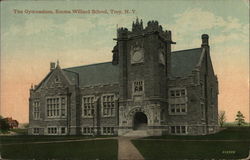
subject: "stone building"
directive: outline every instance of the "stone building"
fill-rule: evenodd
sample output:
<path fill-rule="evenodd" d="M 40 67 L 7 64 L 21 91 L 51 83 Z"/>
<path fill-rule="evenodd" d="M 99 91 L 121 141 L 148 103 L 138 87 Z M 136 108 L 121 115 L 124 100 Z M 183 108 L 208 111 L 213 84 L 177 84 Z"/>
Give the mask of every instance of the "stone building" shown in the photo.
<path fill-rule="evenodd" d="M 61 69 L 58 63 L 50 63 L 50 71 L 44 79 L 37 85 L 30 88 L 29 109 L 29 134 L 38 135 L 126 135 L 136 133 L 137 129 L 148 135 L 181 134 L 197 135 L 213 133 L 217 131 L 218 125 L 217 121 L 218 107 L 218 81 L 213 69 L 212 62 L 210 57 L 209 38 L 207 34 L 202 35 L 201 47 L 197 48 L 177 51 L 171 51 L 171 45 L 176 43 L 172 41 L 171 31 L 164 31 L 157 21 L 149 21 L 146 27 L 143 27 L 143 22 L 137 19 L 133 24 L 131 32 L 126 28 L 119 28 L 117 31 L 117 43 L 113 49 L 113 58 L 112 62 L 108 62 Z"/>

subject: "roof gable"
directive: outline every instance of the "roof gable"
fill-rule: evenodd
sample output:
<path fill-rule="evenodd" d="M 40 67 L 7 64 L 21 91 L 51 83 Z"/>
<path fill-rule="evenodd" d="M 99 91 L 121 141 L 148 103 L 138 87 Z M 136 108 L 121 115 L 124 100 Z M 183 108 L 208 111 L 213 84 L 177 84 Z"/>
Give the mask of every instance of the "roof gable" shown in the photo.
<path fill-rule="evenodd" d="M 72 83 L 64 73 L 61 69 L 62 68 L 58 67 L 54 69 L 49 72 L 47 76 L 43 79 L 35 89 L 37 92 L 40 88 L 53 87 L 64 86 L 72 84 Z"/>

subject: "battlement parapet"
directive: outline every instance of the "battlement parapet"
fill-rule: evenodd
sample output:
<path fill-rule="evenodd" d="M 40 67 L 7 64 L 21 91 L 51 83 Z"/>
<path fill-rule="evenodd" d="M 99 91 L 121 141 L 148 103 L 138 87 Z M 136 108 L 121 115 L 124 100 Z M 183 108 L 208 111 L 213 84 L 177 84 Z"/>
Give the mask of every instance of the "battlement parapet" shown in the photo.
<path fill-rule="evenodd" d="M 117 34 L 118 38 L 126 38 L 128 36 L 128 32 L 129 32 L 127 28 L 122 27 L 117 29 Z"/>

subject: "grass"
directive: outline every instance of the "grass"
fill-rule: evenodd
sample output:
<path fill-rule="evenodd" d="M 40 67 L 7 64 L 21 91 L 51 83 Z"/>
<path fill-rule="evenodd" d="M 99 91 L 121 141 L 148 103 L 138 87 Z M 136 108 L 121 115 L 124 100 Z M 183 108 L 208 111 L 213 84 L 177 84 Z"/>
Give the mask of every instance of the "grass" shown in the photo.
<path fill-rule="evenodd" d="M 12 131 L 20 135 L 27 135 L 28 133 L 28 129 L 18 128 L 13 129 L 9 130 Z"/>
<path fill-rule="evenodd" d="M 95 140 L 76 142 L 71 142 L 53 143 L 53 140 L 51 140 L 51 143 L 41 144 L 34 144 L 26 143 L 20 144 L 2 145 L 0 149 L 1 154 L 2 158 L 15 159 L 55 159 L 53 158 L 60 159 L 95 159 L 105 159 L 110 160 L 117 159 L 117 151 L 118 147 L 117 140 Z"/>
<path fill-rule="evenodd" d="M 112 136 L 81 136 L 83 135 L 77 136 L 47 136 L 43 135 L 45 136 L 38 135 L 40 136 L 24 135 L 17 135 L 15 136 L 1 136 L 0 139 L 0 144 L 12 144 L 21 143 L 36 142 L 40 142 L 49 141 L 53 142 L 53 141 L 70 140 L 88 139 L 91 138 L 103 138 L 114 137 Z"/>
<path fill-rule="evenodd" d="M 170 135 L 155 137 L 149 137 L 142 139 L 133 140 L 134 145 L 136 146 L 146 160 L 157 159 L 157 160 L 174 159 L 236 159 L 247 157 L 250 148 L 250 127 L 230 127 L 216 134 L 201 136 L 180 136 Z M 37 136 L 20 135 L 16 136 L 0 136 L 0 152 L 2 157 L 8 159 L 82 159 L 106 159 L 108 160 L 117 159 L 118 146 L 117 141 L 113 139 L 97 140 L 66 142 L 54 143 L 55 141 L 68 140 L 82 140 L 91 138 L 110 137 L 112 136 L 99 136 L 95 137 L 89 136 Z M 45 143 L 35 144 L 31 142 L 49 142 Z M 232 141 L 220 141 L 222 140 L 234 140 Z"/>
<path fill-rule="evenodd" d="M 238 122 L 227 122 L 222 126 L 225 127 L 239 127 L 237 123 Z M 250 123 L 246 122 L 245 121 L 245 125 L 244 123 L 241 127 L 250 127 Z"/>
<path fill-rule="evenodd" d="M 186 158 L 191 159 L 232 159 L 245 158 L 248 156 L 250 147 L 250 127 L 232 127 L 224 130 L 218 133 L 209 135 L 201 136 L 180 136 L 170 135 L 155 137 L 149 137 L 141 139 L 133 140 L 133 143 L 141 153 L 146 160 L 157 159 L 157 160 L 174 159 L 182 159 Z M 230 140 L 228 141 L 222 141 L 224 140 Z"/>
<path fill-rule="evenodd" d="M 172 135 L 158 136 L 146 137 L 146 139 L 170 139 L 187 140 L 222 140 L 220 139 L 227 140 L 233 140 L 231 139 L 242 140 L 249 139 L 250 141 L 250 127 L 229 127 L 224 130 L 223 130 L 218 133 L 206 135 L 194 136 L 186 135 L 182 136 L 178 135 Z"/>
<path fill-rule="evenodd" d="M 203 142 L 197 141 L 199 142 L 191 141 L 186 142 L 182 141 L 160 141 L 154 140 L 156 141 L 142 140 L 133 140 L 133 144 L 135 145 L 146 160 L 153 160 L 158 159 L 156 160 L 177 159 L 211 159 L 215 158 L 216 159 L 226 159 L 245 158 L 248 156 L 249 150 L 249 142 L 208 142 L 210 141 Z"/>

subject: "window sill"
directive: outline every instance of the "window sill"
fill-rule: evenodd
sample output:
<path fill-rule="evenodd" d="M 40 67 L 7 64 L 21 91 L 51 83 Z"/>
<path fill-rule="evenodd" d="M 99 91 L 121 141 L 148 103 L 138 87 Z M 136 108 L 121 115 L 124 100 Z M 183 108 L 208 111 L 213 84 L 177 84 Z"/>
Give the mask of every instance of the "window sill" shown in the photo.
<path fill-rule="evenodd" d="M 173 115 L 178 115 L 176 116 L 183 115 L 187 115 L 187 113 L 170 113 L 168 114 L 172 116 Z"/>
<path fill-rule="evenodd" d="M 170 135 L 187 135 L 189 133 L 170 133 Z"/>
<path fill-rule="evenodd" d="M 95 117 L 91 116 L 82 116 L 82 118 L 90 118 L 88 119 L 92 118 L 93 119 Z"/>
<path fill-rule="evenodd" d="M 42 120 L 42 118 L 33 118 L 33 120 Z"/>
<path fill-rule="evenodd" d="M 106 116 L 102 115 L 102 118 L 114 118 L 115 116 L 116 115 L 110 116 Z"/>

